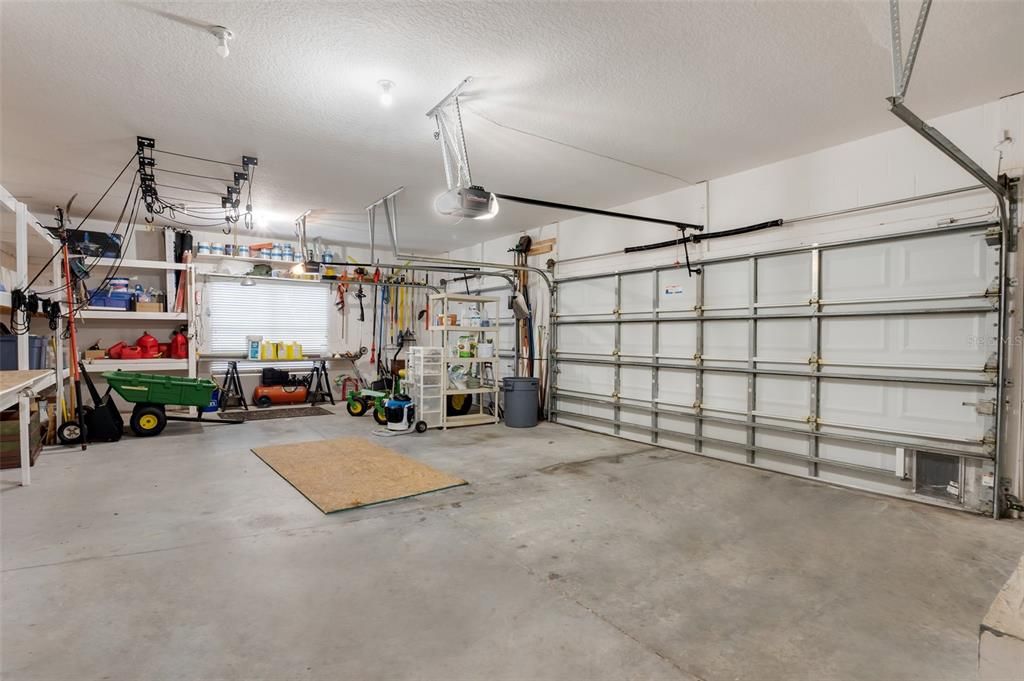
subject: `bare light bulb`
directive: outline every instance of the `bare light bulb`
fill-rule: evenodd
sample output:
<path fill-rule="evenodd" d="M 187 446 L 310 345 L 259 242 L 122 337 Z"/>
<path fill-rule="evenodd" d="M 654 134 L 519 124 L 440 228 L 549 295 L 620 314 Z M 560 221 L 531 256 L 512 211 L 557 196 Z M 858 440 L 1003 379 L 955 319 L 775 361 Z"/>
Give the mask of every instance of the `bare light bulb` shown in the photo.
<path fill-rule="evenodd" d="M 382 91 L 380 98 L 381 105 L 385 107 L 390 107 L 393 102 L 393 96 L 390 91 L 395 87 L 395 82 L 388 80 L 381 80 L 377 82 Z"/>
<path fill-rule="evenodd" d="M 233 33 L 225 27 L 221 26 L 214 26 L 209 30 L 217 39 L 218 43 L 216 48 L 217 54 L 224 58 L 226 58 L 230 53 L 228 45 L 228 41 L 233 39 Z"/>

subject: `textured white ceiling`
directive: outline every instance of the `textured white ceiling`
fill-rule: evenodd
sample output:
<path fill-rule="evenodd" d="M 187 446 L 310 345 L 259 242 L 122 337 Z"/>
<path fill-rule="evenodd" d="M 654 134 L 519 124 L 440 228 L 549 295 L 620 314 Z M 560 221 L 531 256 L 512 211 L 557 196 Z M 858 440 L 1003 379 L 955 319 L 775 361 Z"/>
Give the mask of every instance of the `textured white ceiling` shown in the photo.
<path fill-rule="evenodd" d="M 399 204 L 402 239 L 410 246 L 444 248 L 461 238 L 472 241 L 556 219 L 568 214 L 505 203 L 496 221 L 455 223 L 432 213 L 431 199 L 445 187 L 440 158 L 425 111 L 466 75 L 474 75 L 464 117 L 474 180 L 494 191 L 605 208 L 897 126 L 883 99 L 890 93 L 887 2 L 414 3 L 218 3 L 4 2 L 0 6 L 2 26 L 2 141 L 0 182 L 40 213 L 79 191 L 79 209 L 92 203 L 129 156 L 137 134 L 154 136 L 165 149 L 228 159 L 257 154 L 256 208 L 282 217 L 272 229 L 287 235 L 292 217 L 311 207 L 322 235 L 339 240 L 365 240 L 363 206 L 400 185 L 408 187 Z M 908 102 L 924 118 L 957 110 L 1024 88 L 1024 2 L 938 2 L 933 7 Z M 218 58 L 207 24 L 224 24 L 236 33 L 228 60 Z M 380 108 L 376 82 L 383 77 L 397 82 L 394 107 Z M 115 218 L 121 202 L 109 200 L 98 215 Z M 903 3 L 908 34 L 918 3 Z M 572 146 L 630 162 L 632 166 L 581 151 Z M 180 162 L 164 159 L 166 168 L 184 168 Z"/>

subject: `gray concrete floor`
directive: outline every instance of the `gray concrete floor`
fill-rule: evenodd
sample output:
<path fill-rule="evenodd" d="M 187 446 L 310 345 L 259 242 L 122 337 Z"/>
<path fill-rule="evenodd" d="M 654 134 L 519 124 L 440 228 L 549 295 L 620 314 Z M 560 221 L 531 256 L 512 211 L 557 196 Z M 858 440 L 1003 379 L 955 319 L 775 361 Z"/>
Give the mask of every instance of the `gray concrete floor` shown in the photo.
<path fill-rule="evenodd" d="M 1024 523 L 1003 522 L 887 499 L 546 424 L 530 431 L 488 426 L 389 439 L 386 445 L 470 481 L 471 485 L 326 517 L 249 451 L 249 447 L 370 432 L 373 422 L 342 414 L 217 427 L 174 424 L 159 438 L 49 452 L 36 464 L 31 488 L 17 487 L 17 470 L 2 475 L 2 675 L 4 679 L 688 679 L 969 679 L 975 676 L 978 622 L 1024 548 Z"/>

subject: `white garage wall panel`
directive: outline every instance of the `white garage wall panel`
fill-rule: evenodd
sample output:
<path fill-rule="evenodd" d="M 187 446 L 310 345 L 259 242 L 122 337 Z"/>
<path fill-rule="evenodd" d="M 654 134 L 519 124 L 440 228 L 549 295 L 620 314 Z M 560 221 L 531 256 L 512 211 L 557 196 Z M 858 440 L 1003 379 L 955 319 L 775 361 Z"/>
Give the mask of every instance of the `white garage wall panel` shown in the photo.
<path fill-rule="evenodd" d="M 645 271 L 582 275 L 560 279 L 556 337 L 556 378 L 553 417 L 558 422 L 774 470 L 991 514 L 994 474 L 993 417 L 977 406 L 995 398 L 994 348 L 998 303 L 992 293 L 998 272 L 999 249 L 985 242 L 989 220 L 910 233 L 803 247 L 767 254 L 703 259 L 701 275 L 690 277 L 673 265 Z"/>

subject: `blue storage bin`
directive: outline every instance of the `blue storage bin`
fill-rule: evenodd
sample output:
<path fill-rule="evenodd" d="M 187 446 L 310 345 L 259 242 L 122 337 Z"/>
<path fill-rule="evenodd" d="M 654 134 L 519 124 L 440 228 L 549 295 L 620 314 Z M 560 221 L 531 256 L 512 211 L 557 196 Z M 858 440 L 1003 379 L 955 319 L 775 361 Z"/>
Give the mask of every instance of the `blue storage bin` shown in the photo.
<path fill-rule="evenodd" d="M 126 311 L 131 309 L 132 294 L 127 292 L 115 293 L 108 293 L 101 291 L 94 290 L 90 292 L 89 307 L 100 308 L 106 308 Z"/>
<path fill-rule="evenodd" d="M 17 355 L 17 336 L 13 335 L 0 336 L 0 370 L 18 370 Z M 47 368 L 46 339 L 40 336 L 29 335 L 29 369 L 42 369 Z"/>

